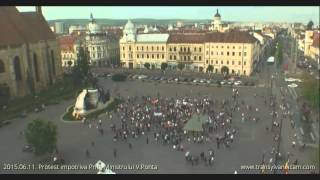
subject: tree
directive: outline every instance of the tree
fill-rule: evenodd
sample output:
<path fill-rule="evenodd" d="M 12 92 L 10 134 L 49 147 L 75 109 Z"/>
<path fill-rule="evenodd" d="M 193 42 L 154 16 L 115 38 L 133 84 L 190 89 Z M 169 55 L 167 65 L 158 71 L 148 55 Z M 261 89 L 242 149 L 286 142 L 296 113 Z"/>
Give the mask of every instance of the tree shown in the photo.
<path fill-rule="evenodd" d="M 229 74 L 229 68 L 227 66 L 223 66 L 221 69 L 221 71 L 225 76 Z"/>
<path fill-rule="evenodd" d="M 320 89 L 318 80 L 315 79 L 310 76 L 309 74 L 305 73 L 303 77 L 303 82 L 301 86 L 302 88 L 302 95 L 307 102 L 309 102 L 313 107 L 318 108 L 320 103 L 320 99 L 319 101 L 320 95 L 319 97 Z"/>
<path fill-rule="evenodd" d="M 307 30 L 312 30 L 313 29 L 313 25 L 314 25 L 313 21 L 309 21 L 307 25 Z"/>
<path fill-rule="evenodd" d="M 150 63 L 145 63 L 144 66 L 145 68 L 150 69 Z"/>
<path fill-rule="evenodd" d="M 167 63 L 162 63 L 161 66 L 161 70 L 163 70 L 167 69 L 168 65 Z"/>
<path fill-rule="evenodd" d="M 85 84 L 86 83 L 89 81 L 89 77 L 91 73 L 90 74 L 89 57 L 87 49 L 86 51 L 80 44 L 79 52 L 77 58 L 77 63 L 73 68 L 73 69 L 72 73 L 75 85 L 79 85 L 81 82 L 81 80 L 85 80 Z"/>
<path fill-rule="evenodd" d="M 278 61 L 277 60 L 278 64 L 277 62 L 278 67 L 282 65 L 283 63 L 283 57 L 282 46 L 282 42 L 279 42 L 278 44 L 277 51 L 277 55 L 276 53 L 277 57 Z"/>
<path fill-rule="evenodd" d="M 178 65 L 177 66 L 180 71 L 182 71 L 185 67 L 186 66 L 182 63 L 178 63 Z"/>
<path fill-rule="evenodd" d="M 51 153 L 56 149 L 57 137 L 57 127 L 52 122 L 39 119 L 34 120 L 28 124 L 25 135 L 27 143 L 31 145 L 34 149 L 35 156 L 36 155 L 42 155 L 47 153 Z"/>
<path fill-rule="evenodd" d="M 208 65 L 207 70 L 207 72 L 213 72 L 214 67 L 212 66 L 214 65 Z"/>

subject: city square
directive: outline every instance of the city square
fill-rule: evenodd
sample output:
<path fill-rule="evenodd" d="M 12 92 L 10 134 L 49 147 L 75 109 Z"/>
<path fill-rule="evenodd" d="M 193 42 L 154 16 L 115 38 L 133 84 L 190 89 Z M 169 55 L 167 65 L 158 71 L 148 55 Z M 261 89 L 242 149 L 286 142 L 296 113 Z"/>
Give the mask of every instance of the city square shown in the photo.
<path fill-rule="evenodd" d="M 83 20 L 66 19 L 46 20 L 47 7 L 36 6 L 34 12 L 25 12 L 15 7 L 0 7 L 0 23 L 8 24 L 0 33 L 0 143 L 0 160 L 2 164 L 0 174 L 314 174 L 319 173 L 319 53 L 319 28 L 311 20 L 307 23 L 270 22 L 248 23 L 240 21 L 233 22 L 223 19 L 221 9 L 206 9 L 212 14 L 209 21 L 157 20 L 133 19 L 112 21 L 98 18 L 90 11 L 90 18 Z M 39 26 L 34 31 L 26 27 L 33 25 Z M 4 36 L 10 32 L 13 36 Z"/>

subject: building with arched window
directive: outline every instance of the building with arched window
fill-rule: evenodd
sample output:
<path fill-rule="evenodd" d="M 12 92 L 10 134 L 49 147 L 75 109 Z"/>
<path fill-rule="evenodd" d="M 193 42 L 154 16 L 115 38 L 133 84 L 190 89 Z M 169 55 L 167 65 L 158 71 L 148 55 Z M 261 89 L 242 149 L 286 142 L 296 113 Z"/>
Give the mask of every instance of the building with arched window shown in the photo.
<path fill-rule="evenodd" d="M 11 96 L 24 96 L 31 93 L 40 91 L 57 81 L 61 76 L 60 52 L 58 43 L 54 34 L 47 23 L 41 12 L 41 7 L 37 7 L 35 12 L 19 12 L 15 7 L 11 6 L 5 7 L 0 7 L 0 84 L 7 84 Z"/>

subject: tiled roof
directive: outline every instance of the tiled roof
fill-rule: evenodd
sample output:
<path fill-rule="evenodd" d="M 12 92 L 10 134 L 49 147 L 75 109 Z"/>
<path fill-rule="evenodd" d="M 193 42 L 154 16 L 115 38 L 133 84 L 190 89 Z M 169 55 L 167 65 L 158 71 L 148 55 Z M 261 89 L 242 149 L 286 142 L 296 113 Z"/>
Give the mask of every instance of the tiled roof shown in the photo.
<path fill-rule="evenodd" d="M 15 7 L 11 6 L 0 6 L 0 45 L 5 45 L 18 44 L 27 43 L 25 42 L 34 43 L 43 40 L 55 39 L 55 36 L 48 25 L 43 16 L 38 15 L 36 12 L 20 13 Z"/>
<path fill-rule="evenodd" d="M 201 43 L 208 42 L 227 43 L 253 43 L 257 41 L 253 36 L 246 32 L 235 31 L 231 32 L 223 33 L 217 32 L 202 34 L 171 34 L 169 38 L 168 43 Z"/>
<path fill-rule="evenodd" d="M 68 35 L 70 36 L 62 36 L 58 37 L 58 40 L 61 50 L 68 51 L 73 51 L 73 46 L 75 42 L 76 38 L 72 36 Z"/>

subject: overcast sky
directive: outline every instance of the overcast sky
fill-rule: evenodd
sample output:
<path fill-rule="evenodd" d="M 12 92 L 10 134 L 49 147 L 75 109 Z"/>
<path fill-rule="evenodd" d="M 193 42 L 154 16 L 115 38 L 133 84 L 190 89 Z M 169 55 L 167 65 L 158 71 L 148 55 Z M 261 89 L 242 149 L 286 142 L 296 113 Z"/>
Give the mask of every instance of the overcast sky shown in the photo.
<path fill-rule="evenodd" d="M 258 22 L 262 21 L 285 22 L 299 22 L 306 23 L 311 20 L 316 24 L 319 24 L 319 7 L 313 6 L 235 6 L 185 6 L 43 6 L 42 9 L 44 15 L 47 20 L 64 19 L 89 19 L 91 11 L 95 18 L 118 19 L 148 18 L 163 19 L 211 19 L 216 12 L 217 7 L 218 8 L 223 20 L 228 21 L 250 21 Z M 35 11 L 35 6 L 18 6 L 18 11 Z"/>

